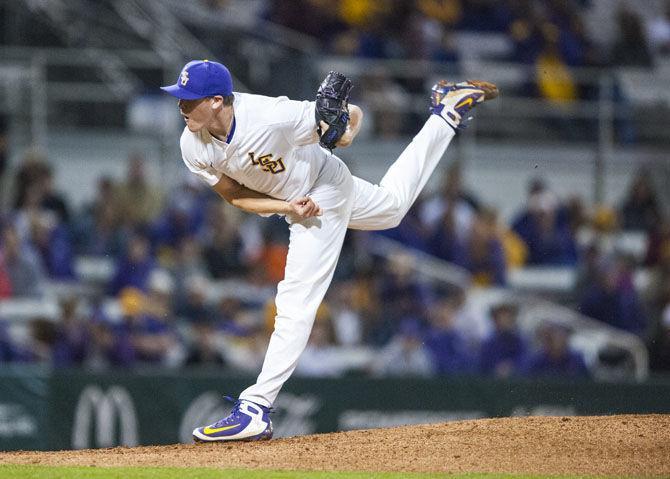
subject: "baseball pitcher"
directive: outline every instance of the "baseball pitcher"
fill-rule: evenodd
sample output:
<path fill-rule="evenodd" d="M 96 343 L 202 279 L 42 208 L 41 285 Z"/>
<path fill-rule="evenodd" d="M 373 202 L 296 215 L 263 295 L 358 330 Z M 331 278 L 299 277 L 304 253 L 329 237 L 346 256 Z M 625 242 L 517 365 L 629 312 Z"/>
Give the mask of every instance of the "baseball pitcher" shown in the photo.
<path fill-rule="evenodd" d="M 475 81 L 453 84 L 442 81 L 432 88 L 431 115 L 417 135 L 390 167 L 378 186 L 354 176 L 331 150 L 351 144 L 360 129 L 364 114 L 359 107 L 348 103 L 352 82 L 339 73 L 331 72 L 319 87 L 315 101 L 294 101 L 284 97 L 271 97 L 233 92 L 231 75 L 224 65 L 206 60 L 190 62 L 184 66 L 175 84 L 161 89 L 178 98 L 179 110 L 186 123 L 180 142 L 183 160 L 189 170 L 199 176 L 230 204 L 249 212 L 264 215 L 283 214 L 290 225 L 290 240 L 284 279 L 278 285 L 275 324 L 262 369 L 256 383 L 242 392 L 230 415 L 213 424 L 195 429 L 193 435 L 196 441 L 261 440 L 272 438 L 272 424 L 268 414 L 282 386 L 292 373 L 307 343 L 317 310 L 330 284 L 347 229 L 380 230 L 397 226 L 418 196 L 455 134 L 467 112 L 479 103 L 497 96 L 497 88 L 490 83 Z"/>

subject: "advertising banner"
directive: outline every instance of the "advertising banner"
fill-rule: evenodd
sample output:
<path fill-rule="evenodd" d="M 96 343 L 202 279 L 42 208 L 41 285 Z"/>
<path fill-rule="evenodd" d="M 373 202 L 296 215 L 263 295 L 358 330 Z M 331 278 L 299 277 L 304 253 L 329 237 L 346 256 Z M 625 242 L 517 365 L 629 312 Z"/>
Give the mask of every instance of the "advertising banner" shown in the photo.
<path fill-rule="evenodd" d="M 0 373 L 0 450 L 33 449 L 46 449 L 48 445 L 47 433 L 49 429 L 47 410 L 48 383 L 49 373 L 38 369 L 33 369 L 16 371 L 8 366 L 2 366 Z"/>
<path fill-rule="evenodd" d="M 0 448 L 5 449 L 68 449 L 179 443 L 190 443 L 192 428 L 212 423 L 228 414 L 232 404 L 224 399 L 224 395 L 236 397 L 254 378 L 194 372 L 92 373 L 60 371 L 39 376 L 0 376 Z M 373 379 L 352 377 L 340 379 L 316 379 L 292 378 L 283 389 L 274 407 L 273 421 L 277 437 L 356 429 L 493 417 L 532 415 L 591 415 L 633 413 L 670 413 L 670 381 L 654 381 L 641 384 L 619 384 L 565 381 L 491 380 L 478 378 L 412 379 Z"/>

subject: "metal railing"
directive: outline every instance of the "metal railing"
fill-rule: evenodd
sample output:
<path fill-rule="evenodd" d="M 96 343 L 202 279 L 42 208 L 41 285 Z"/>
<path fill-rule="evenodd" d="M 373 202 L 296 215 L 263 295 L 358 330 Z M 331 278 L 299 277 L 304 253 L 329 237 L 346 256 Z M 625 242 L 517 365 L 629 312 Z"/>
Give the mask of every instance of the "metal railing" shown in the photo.
<path fill-rule="evenodd" d="M 635 335 L 613 327 L 587 317 L 569 308 L 549 301 L 533 294 L 519 291 L 512 288 L 472 288 L 470 274 L 462 268 L 378 235 L 373 235 L 367 245 L 369 252 L 385 258 L 391 262 L 403 257 L 404 265 L 419 277 L 437 284 L 443 283 L 458 287 L 467 295 L 467 306 L 470 314 L 488 317 L 490 307 L 502 303 L 512 303 L 519 308 L 518 324 L 519 328 L 527 338 L 533 338 L 547 324 L 558 325 L 567 328 L 572 336 L 571 346 L 582 354 L 594 378 L 601 380 L 633 380 L 641 382 L 649 377 L 649 356 L 643 341 Z M 608 365 L 602 358 L 609 351 L 616 351 L 622 358 L 621 364 Z"/>

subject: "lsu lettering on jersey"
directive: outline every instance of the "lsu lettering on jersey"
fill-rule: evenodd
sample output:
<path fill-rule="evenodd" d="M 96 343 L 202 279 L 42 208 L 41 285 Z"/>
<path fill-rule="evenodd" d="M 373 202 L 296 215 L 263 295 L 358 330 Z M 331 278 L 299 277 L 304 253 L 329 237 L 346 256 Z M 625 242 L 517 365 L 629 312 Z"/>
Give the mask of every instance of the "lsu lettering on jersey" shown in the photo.
<path fill-rule="evenodd" d="M 234 92 L 234 129 L 228 143 L 213 137 L 205 128 L 196 133 L 185 128 L 180 141 L 183 160 L 189 169 L 213 187 L 225 175 L 253 190 L 281 200 L 290 200 L 307 193 L 314 184 L 329 154 L 318 145 L 314 113 L 314 102 L 290 100 L 286 97 L 271 97 Z"/>

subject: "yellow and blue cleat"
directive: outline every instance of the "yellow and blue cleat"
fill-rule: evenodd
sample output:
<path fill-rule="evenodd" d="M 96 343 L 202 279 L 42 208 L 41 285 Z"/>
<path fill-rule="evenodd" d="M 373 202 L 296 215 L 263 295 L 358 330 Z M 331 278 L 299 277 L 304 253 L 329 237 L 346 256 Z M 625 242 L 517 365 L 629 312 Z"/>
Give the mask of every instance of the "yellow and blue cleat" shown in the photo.
<path fill-rule="evenodd" d="M 498 89 L 494 84 L 483 81 L 472 81 L 457 83 L 452 83 L 442 80 L 432 87 L 430 102 L 430 112 L 444 119 L 452 128 L 457 129 L 462 126 L 463 119 L 468 112 L 478 104 L 498 96 Z"/>
<path fill-rule="evenodd" d="M 244 399 L 236 401 L 230 415 L 211 425 L 197 428 L 193 432 L 193 437 L 196 442 L 241 441 L 251 441 L 268 440 L 272 438 L 273 430 L 272 423 L 268 415 L 272 412 L 271 408 L 265 407 Z"/>

